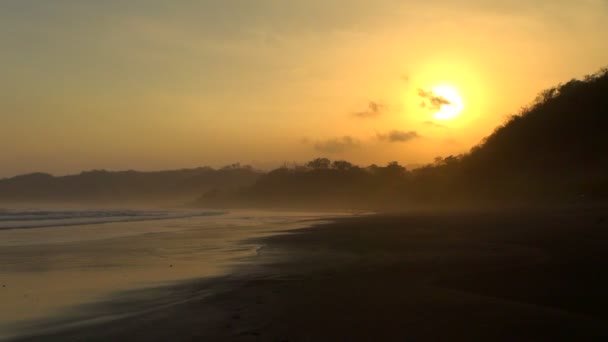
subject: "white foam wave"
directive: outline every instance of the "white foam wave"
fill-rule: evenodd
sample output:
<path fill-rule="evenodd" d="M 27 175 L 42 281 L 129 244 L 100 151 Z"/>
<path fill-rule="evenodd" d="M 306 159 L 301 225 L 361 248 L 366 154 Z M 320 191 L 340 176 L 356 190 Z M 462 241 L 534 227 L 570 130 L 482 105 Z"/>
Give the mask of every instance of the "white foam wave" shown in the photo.
<path fill-rule="evenodd" d="M 0 212 L 0 230 L 22 229 L 43 228 L 98 224 L 120 222 L 126 222 L 173 219 L 193 217 L 221 215 L 226 213 L 219 211 L 206 211 L 186 212 L 164 211 L 110 210 L 86 210 L 64 211 L 32 210 L 25 210 L 17 211 L 5 210 Z"/>

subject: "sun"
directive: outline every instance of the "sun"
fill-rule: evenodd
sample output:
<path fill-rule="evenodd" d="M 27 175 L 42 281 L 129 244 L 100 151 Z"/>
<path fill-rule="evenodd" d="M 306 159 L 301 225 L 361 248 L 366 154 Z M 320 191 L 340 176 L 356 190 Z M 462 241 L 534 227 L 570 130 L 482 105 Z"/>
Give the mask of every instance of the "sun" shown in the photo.
<path fill-rule="evenodd" d="M 464 103 L 458 91 L 454 87 L 447 85 L 441 85 L 431 88 L 434 95 L 445 99 L 447 103 L 440 104 L 438 111 L 433 115 L 435 119 L 440 120 L 451 120 L 455 118 L 460 115 L 464 108 Z"/>

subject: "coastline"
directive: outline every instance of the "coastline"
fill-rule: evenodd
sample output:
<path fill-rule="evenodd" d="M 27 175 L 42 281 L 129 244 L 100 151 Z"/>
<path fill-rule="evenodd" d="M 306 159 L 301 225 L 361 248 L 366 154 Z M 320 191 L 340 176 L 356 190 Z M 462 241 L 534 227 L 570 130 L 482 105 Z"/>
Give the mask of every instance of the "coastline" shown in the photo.
<path fill-rule="evenodd" d="M 603 274 L 608 264 L 608 254 L 603 245 L 608 237 L 608 222 L 604 219 L 606 211 L 577 209 L 567 212 L 512 211 L 508 212 L 379 215 L 338 218 L 326 223 L 253 240 L 266 246 L 255 260 L 243 266 L 233 275 L 204 282 L 185 283 L 163 290 L 176 296 L 175 305 L 138 316 L 19 341 L 122 340 L 136 341 L 193 340 L 234 341 L 404 340 L 513 340 L 596 339 L 608 337 L 608 296 L 603 295 L 608 283 L 608 276 Z M 213 294 L 204 298 L 196 297 L 211 289 Z"/>
<path fill-rule="evenodd" d="M 234 211 L 223 215 L 129 222 L 117 222 L 104 224 L 26 229 L 0 230 L 0 258 L 3 262 L 0 268 L 0 341 L 47 334 L 127 319 L 197 298 L 207 297 L 210 291 L 203 290 L 192 293 L 190 284 L 207 284 L 209 279 L 219 279 L 230 273 L 241 263 L 249 262 L 249 257 L 258 255 L 264 247 L 258 243 L 248 243 L 244 240 L 307 226 L 324 218 L 326 214 L 295 212 Z M 73 216 L 79 217 L 80 212 L 74 211 Z"/>

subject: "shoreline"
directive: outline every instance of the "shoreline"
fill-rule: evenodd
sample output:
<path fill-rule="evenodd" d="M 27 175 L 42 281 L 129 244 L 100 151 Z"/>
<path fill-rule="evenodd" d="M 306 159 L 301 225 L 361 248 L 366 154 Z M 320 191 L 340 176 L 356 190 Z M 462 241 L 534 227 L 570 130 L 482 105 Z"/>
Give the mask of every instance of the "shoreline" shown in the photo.
<path fill-rule="evenodd" d="M 4 310 L 0 310 L 0 341 L 39 335 L 49 335 L 61 330 L 72 330 L 95 323 L 136 316 L 159 307 L 172 306 L 184 301 L 182 294 L 192 301 L 191 285 L 171 286 L 177 284 L 200 284 L 214 278 L 230 274 L 240 262 L 247 262 L 248 258 L 260 254 L 260 245 L 240 241 L 254 237 L 261 237 L 307 226 L 325 218 L 317 213 L 282 213 L 252 211 L 227 214 L 222 216 L 181 218 L 170 221 L 155 221 L 132 223 L 122 222 L 96 227 L 75 226 L 29 230 L 0 231 L 5 246 L 0 246 L 0 254 L 3 264 L 0 268 L 0 297 Z"/>
<path fill-rule="evenodd" d="M 592 209 L 558 213 L 540 212 L 469 214 L 390 214 L 331 219 L 332 223 L 325 223 L 252 240 L 265 246 L 252 263 L 241 266 L 235 274 L 227 278 L 211 280 L 211 285 L 193 282 L 166 289 L 185 300 L 216 285 L 218 291 L 206 298 L 189 300 L 166 309 L 111 323 L 18 340 L 22 341 L 117 340 L 141 341 L 158 340 L 268 341 L 445 339 L 450 340 L 495 340 L 596 339 L 608 337 L 608 296 L 603 295 L 608 279 L 603 273 L 608 265 L 608 253 L 602 244 L 608 236 L 608 223 L 602 220 L 605 211 Z"/>

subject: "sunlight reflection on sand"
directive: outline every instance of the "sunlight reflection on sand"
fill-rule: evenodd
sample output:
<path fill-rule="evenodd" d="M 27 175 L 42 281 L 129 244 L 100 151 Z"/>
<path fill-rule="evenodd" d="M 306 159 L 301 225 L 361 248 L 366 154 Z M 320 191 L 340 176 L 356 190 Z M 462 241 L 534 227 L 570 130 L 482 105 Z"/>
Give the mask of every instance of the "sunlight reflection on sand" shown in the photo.
<path fill-rule="evenodd" d="M 320 219 L 329 215 L 314 213 L 280 213 L 241 211 L 220 216 L 194 217 L 157 221 L 126 222 L 95 225 L 0 231 L 0 257 L 2 261 L 0 270 L 0 300 L 3 308 L 0 312 L 0 331 L 7 333 L 16 326 L 27 326 L 26 322 L 49 318 L 75 308 L 76 305 L 94 302 L 120 291 L 168 284 L 183 280 L 213 276 L 224 273 L 240 259 L 258 254 L 260 246 L 240 242 L 244 239 L 272 234 L 278 230 L 293 229 L 309 225 L 311 219 Z"/>

